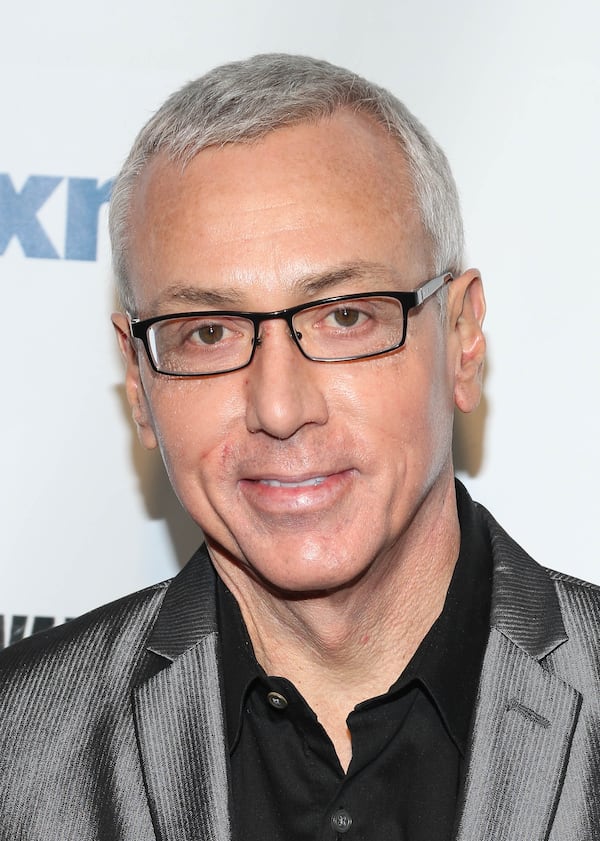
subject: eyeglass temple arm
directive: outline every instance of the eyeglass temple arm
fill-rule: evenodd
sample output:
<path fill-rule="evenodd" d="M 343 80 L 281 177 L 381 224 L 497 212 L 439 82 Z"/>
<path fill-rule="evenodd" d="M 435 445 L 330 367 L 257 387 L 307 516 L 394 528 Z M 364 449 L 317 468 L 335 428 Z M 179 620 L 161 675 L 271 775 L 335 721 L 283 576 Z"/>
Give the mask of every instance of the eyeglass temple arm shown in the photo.
<path fill-rule="evenodd" d="M 417 289 L 415 293 L 416 299 L 416 306 L 418 306 L 442 288 L 445 284 L 453 279 L 453 275 L 449 272 L 446 273 L 430 280 Z"/>
<path fill-rule="evenodd" d="M 129 323 L 129 329 L 131 338 L 135 338 L 133 330 L 135 324 L 139 322 L 140 318 L 132 316 L 126 309 L 125 314 Z"/>

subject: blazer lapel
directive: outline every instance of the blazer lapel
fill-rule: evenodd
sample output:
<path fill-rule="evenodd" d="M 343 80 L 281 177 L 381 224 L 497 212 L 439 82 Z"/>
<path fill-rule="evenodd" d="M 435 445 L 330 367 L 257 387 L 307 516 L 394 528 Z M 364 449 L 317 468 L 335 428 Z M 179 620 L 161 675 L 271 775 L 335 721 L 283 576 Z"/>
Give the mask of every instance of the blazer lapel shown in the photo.
<path fill-rule="evenodd" d="M 214 573 L 205 550 L 201 550 L 169 586 L 150 641 L 146 671 L 133 693 L 133 703 L 140 755 L 153 823 L 159 841 L 230 841 L 227 758 L 219 674 L 214 588 Z"/>
<path fill-rule="evenodd" d="M 552 674 L 544 660 L 556 647 L 568 643 L 554 586 L 544 570 L 532 561 L 499 527 L 484 510 L 488 519 L 494 559 L 494 575 L 490 637 L 485 654 L 472 732 L 462 805 L 456 841 L 511 841 L 516 838 L 538 841 L 548 838 L 561 791 L 573 735 L 581 704 L 581 696 L 577 690 Z"/>
<path fill-rule="evenodd" d="M 464 796 L 464 809 L 456 841 L 512 841 L 517 838 L 540 841 L 548 837 L 561 789 L 581 700 L 578 692 L 551 674 L 499 632 L 493 628 L 484 660 Z"/>

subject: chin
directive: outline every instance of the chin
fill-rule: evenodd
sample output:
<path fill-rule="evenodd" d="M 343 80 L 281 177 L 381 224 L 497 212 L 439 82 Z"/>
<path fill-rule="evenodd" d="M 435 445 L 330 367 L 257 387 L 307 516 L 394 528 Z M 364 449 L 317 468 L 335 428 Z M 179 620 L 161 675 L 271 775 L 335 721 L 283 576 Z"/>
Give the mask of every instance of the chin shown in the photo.
<path fill-rule="evenodd" d="M 225 582 L 231 577 L 243 588 L 245 581 L 258 584 L 268 592 L 284 599 L 304 599 L 324 596 L 350 588 L 362 579 L 372 566 L 371 559 L 377 555 L 376 549 L 372 554 L 362 552 L 359 558 L 352 546 L 329 546 L 330 539 L 296 540 L 289 534 L 270 539 L 262 533 L 259 539 L 245 540 L 242 535 L 231 535 L 226 545 L 210 541 L 213 557 L 222 571 Z M 268 551 L 269 544 L 275 547 L 282 545 L 286 552 L 274 550 Z"/>
<path fill-rule="evenodd" d="M 315 564 L 304 564 L 301 569 L 282 568 L 279 561 L 279 569 L 266 566 L 263 559 L 259 566 L 248 562 L 244 564 L 245 570 L 254 580 L 270 593 L 286 600 L 298 600 L 328 596 L 352 587 L 363 578 L 367 571 L 368 567 L 358 569 L 355 558 L 351 568 L 342 568 L 341 565 L 331 569 L 327 569 L 322 566 L 315 568 Z"/>

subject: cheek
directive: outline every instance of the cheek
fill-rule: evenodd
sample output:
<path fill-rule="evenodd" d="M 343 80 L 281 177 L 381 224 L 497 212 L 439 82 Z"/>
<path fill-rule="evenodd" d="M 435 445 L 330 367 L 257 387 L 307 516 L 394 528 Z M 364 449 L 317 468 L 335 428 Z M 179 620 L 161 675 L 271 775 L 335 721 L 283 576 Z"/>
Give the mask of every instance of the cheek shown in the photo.
<path fill-rule="evenodd" d="M 442 354 L 422 354 L 417 346 L 412 353 L 406 352 L 395 358 L 382 358 L 370 369 L 368 378 L 362 378 L 362 383 L 349 382 L 344 385 L 344 397 L 347 408 L 351 406 L 354 420 L 360 427 L 362 436 L 374 448 L 385 451 L 393 471 L 395 461 L 421 466 L 439 461 L 439 453 L 447 453 L 451 437 L 453 410 L 452 396 L 448 391 Z"/>
<path fill-rule="evenodd" d="M 170 381 L 156 385 L 153 389 L 150 398 L 153 421 L 162 456 L 172 482 L 178 489 L 190 481 L 197 480 L 199 474 L 219 474 L 231 464 L 238 446 L 235 433 L 243 416 L 242 402 L 230 385 L 218 380 L 212 381 Z"/>

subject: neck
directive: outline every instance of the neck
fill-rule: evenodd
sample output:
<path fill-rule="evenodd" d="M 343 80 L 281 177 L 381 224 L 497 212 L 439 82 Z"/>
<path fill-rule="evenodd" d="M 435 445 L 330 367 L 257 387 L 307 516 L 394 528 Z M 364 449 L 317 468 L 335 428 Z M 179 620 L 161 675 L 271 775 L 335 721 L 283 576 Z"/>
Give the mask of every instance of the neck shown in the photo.
<path fill-rule="evenodd" d="M 297 598 L 271 591 L 239 567 L 214 558 L 219 573 L 238 601 L 258 661 L 267 673 L 288 678 L 303 695 L 332 739 L 343 766 L 349 762 L 351 751 L 345 720 L 349 712 L 360 702 L 386 692 L 402 672 L 441 611 L 459 550 L 460 535 L 453 484 L 452 492 L 446 494 L 428 524 L 413 522 L 400 544 L 376 559 L 360 579 L 340 590 Z"/>

